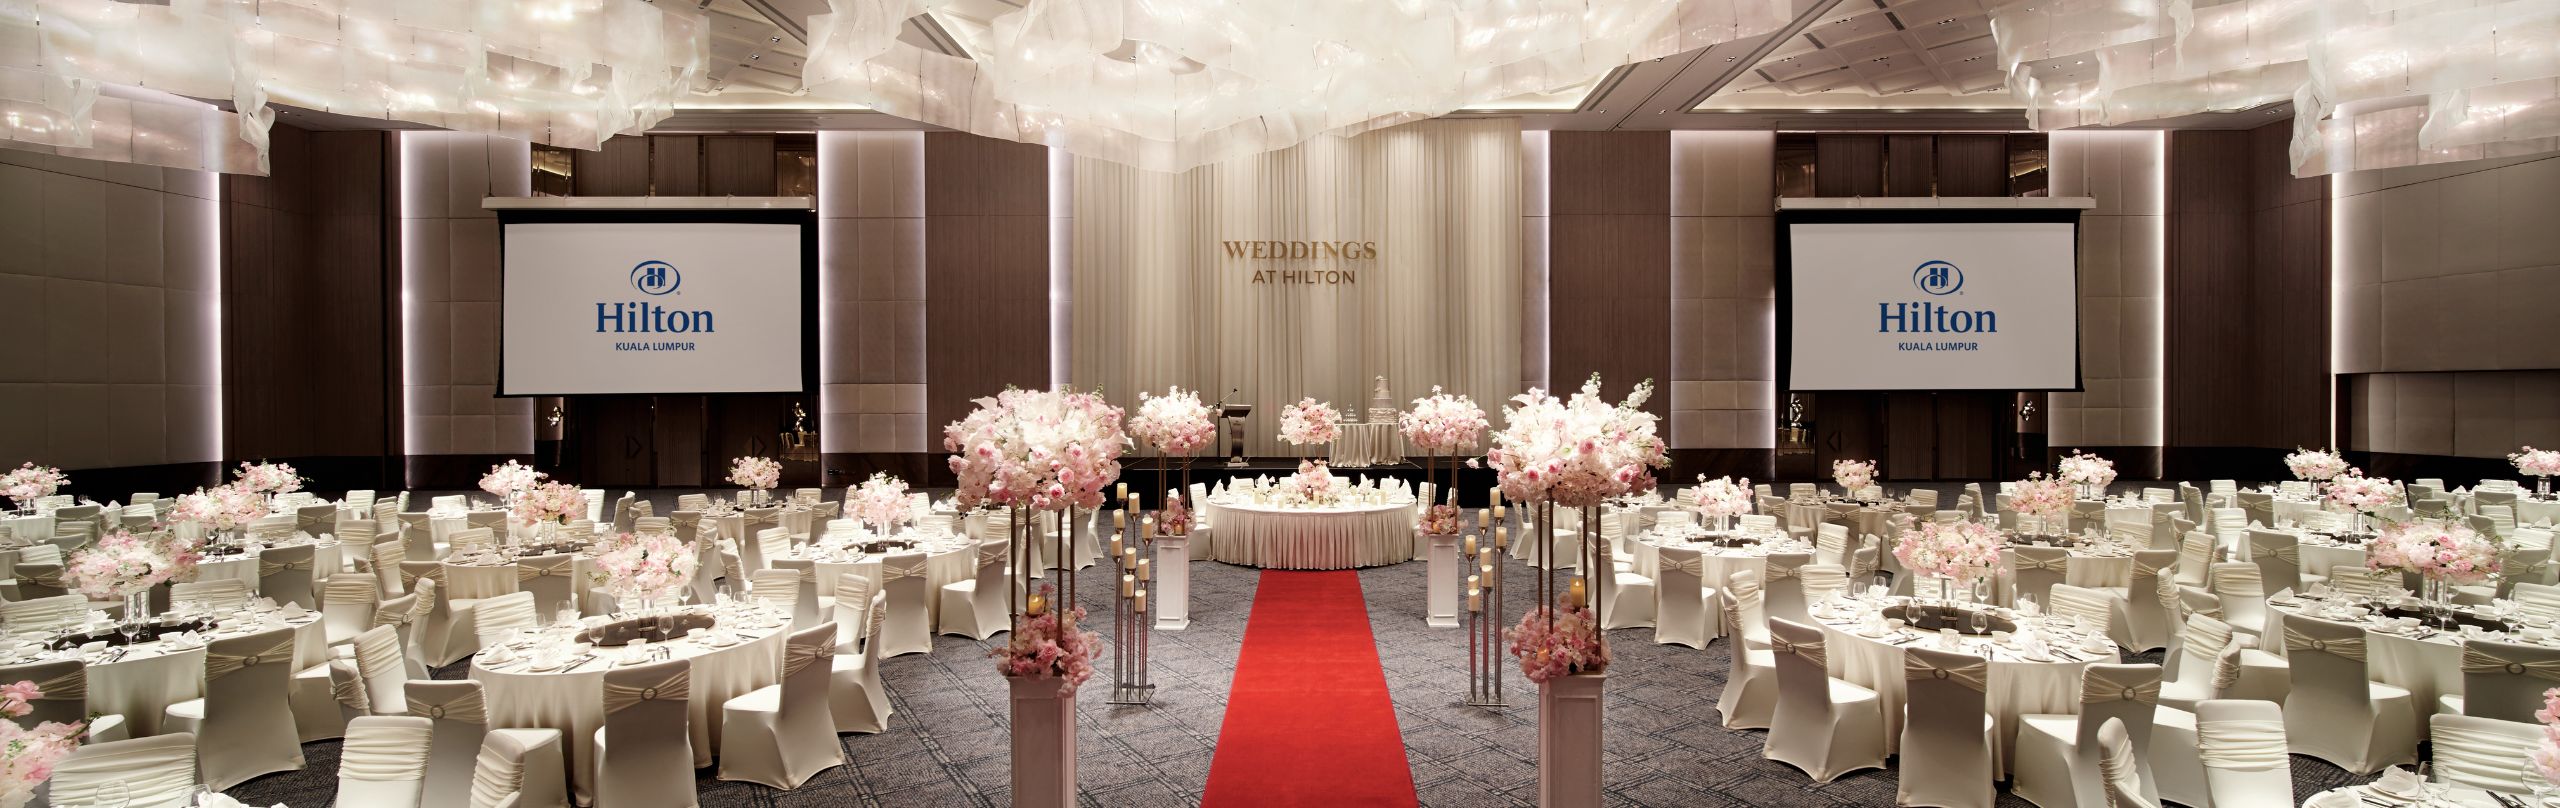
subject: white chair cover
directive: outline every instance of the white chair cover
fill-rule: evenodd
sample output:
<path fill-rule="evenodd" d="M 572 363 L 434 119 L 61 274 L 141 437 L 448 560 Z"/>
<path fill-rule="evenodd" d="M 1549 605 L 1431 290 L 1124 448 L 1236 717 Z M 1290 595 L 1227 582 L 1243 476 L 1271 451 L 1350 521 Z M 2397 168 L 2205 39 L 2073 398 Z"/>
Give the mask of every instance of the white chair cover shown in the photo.
<path fill-rule="evenodd" d="M 2155 808 L 2159 803 L 2143 793 L 2137 758 L 2134 751 L 2138 747 L 2129 737 L 2122 719 L 2108 718 L 2097 733 L 2099 770 L 2105 806 L 2109 808 Z"/>
<path fill-rule="evenodd" d="M 1703 650 L 1714 635 L 1710 621 L 1717 619 L 1706 606 L 1714 591 L 1704 585 L 1704 566 L 1699 550 L 1677 547 L 1665 547 L 1657 550 L 1656 620 L 1654 636 L 1656 644 L 1675 644 Z"/>
<path fill-rule="evenodd" d="M 790 586 L 796 591 L 791 607 L 792 615 L 791 626 L 796 630 L 821 623 L 821 616 L 831 610 L 832 602 L 822 602 L 816 583 L 816 564 L 815 560 L 783 558 L 768 556 L 772 569 L 751 574 L 751 579 L 768 572 L 790 572 L 793 582 Z"/>
<path fill-rule="evenodd" d="M 1988 808 L 1994 801 L 1994 767 L 1990 742 L 1993 724 L 1985 702 L 1990 674 L 1988 661 L 1982 657 L 1924 648 L 1906 648 L 1903 655 L 1907 718 L 1902 727 L 1897 803 L 1904 805 L 1925 805 L 1952 808 Z"/>
<path fill-rule="evenodd" d="M 2124 643 L 2126 651 L 2137 653 L 2166 647 L 2178 624 L 2176 618 L 2175 549 L 2138 550 L 2133 556 L 2131 573 L 2125 591 L 2128 642 Z"/>
<path fill-rule="evenodd" d="M 434 728 L 427 771 L 424 802 L 431 806 L 462 805 L 474 795 L 474 765 L 487 730 L 485 697 L 482 683 L 468 679 L 445 681 L 412 681 L 405 683 L 403 696 L 408 714 L 432 720 Z"/>
<path fill-rule="evenodd" d="M 2211 571 L 2211 590 L 2220 600 L 2223 620 L 2237 633 L 2252 636 L 2260 634 L 2266 624 L 2265 590 L 2258 566 L 2249 562 L 2226 562 L 2213 565 Z"/>
<path fill-rule="evenodd" d="M 372 628 L 357 637 L 354 642 L 354 670 L 361 684 L 369 712 L 375 715 L 404 715 L 409 713 L 405 692 L 408 676 L 405 657 L 395 626 L 380 625 Z"/>
<path fill-rule="evenodd" d="M 262 774 L 300 769 L 303 765 L 295 719 L 287 704 L 287 689 L 293 673 L 294 629 L 282 628 L 212 642 L 206 649 L 206 697 L 169 706 L 163 728 L 194 733 L 200 744 L 199 761 L 205 783 L 220 791 Z"/>
<path fill-rule="evenodd" d="M 0 623 L 4 623 L 11 633 L 25 633 L 33 631 L 44 631 L 79 623 L 87 618 L 87 600 L 80 595 L 62 594 L 0 603 Z M 19 580 L 23 588 L 26 579 L 22 576 Z M 20 566 L 22 575 L 26 567 Z"/>
<path fill-rule="evenodd" d="M 330 644 L 346 643 L 373 626 L 373 613 L 378 607 L 378 584 L 372 577 L 346 575 L 333 577 L 323 586 L 321 610 L 325 633 Z M 172 600 L 178 600 L 173 589 Z"/>
<path fill-rule="evenodd" d="M 1773 719 L 1778 696 L 1776 663 L 1770 645 L 1762 591 L 1757 573 L 1744 568 L 1727 575 L 1724 616 L 1728 636 L 1732 638 L 1733 648 L 1727 680 L 1718 701 L 1718 710 L 1727 729 L 1767 729 Z"/>
<path fill-rule="evenodd" d="M 538 622 L 550 623 L 562 609 L 570 607 L 579 600 L 586 583 L 578 574 L 575 556 L 568 552 L 520 558 L 516 564 L 519 590 L 532 594 Z"/>
<path fill-rule="evenodd" d="M 2409 690 L 2378 682 L 2368 667 L 2367 636 L 2362 626 L 2291 614 L 2284 622 L 2282 641 L 2287 652 L 2291 685 L 2282 711 L 2291 752 L 2324 759 L 2354 774 L 2369 774 L 2398 763 L 2414 760 L 2418 738 Z"/>
<path fill-rule="evenodd" d="M 2536 708 L 2542 704 L 2544 691 L 2560 685 L 2560 648 L 2476 639 L 2464 642 L 2460 665 L 2464 693 L 2443 697 L 2450 711 L 2469 716 L 2527 723 L 2537 722 Z"/>
<path fill-rule="evenodd" d="M 359 717 L 350 722 L 340 761 L 336 800 L 339 805 L 382 806 L 386 808 L 418 808 L 421 804 L 433 726 L 429 719 L 400 715 Z"/>
<path fill-rule="evenodd" d="M 944 585 L 938 594 L 940 622 L 939 633 L 959 635 L 982 641 L 998 631 L 1007 630 L 1005 596 L 1008 546 L 1002 541 L 985 541 L 978 545 L 974 578 Z"/>
<path fill-rule="evenodd" d="M 74 658 L 0 667 L 0 682 L 31 682 L 36 684 L 42 695 L 27 702 L 30 713 L 15 720 L 23 726 L 31 727 L 46 721 L 68 724 L 83 721 L 89 721 L 87 741 L 94 742 L 123 739 L 131 734 L 122 715 L 106 714 L 91 717 L 88 708 L 88 689 L 85 662 Z"/>
<path fill-rule="evenodd" d="M 476 746 L 477 756 L 469 773 L 468 804 L 474 808 L 566 808 L 569 804 L 563 773 L 561 738 L 556 730 L 499 729 L 488 732 L 484 740 Z M 429 805 L 459 804 L 431 801 Z"/>
<path fill-rule="evenodd" d="M 107 805 L 103 791 L 109 785 L 121 786 L 128 808 L 186 808 L 198 783 L 195 735 L 179 732 L 143 738 L 83 745 L 56 765 L 49 787 L 51 805 L 72 808 Z"/>
<path fill-rule="evenodd" d="M 835 584 L 835 595 L 830 619 L 838 626 L 838 648 L 840 655 L 860 651 L 858 643 L 869 635 L 872 611 L 885 606 L 885 595 L 871 578 L 857 572 L 847 571 L 838 574 Z"/>
<path fill-rule="evenodd" d="M 1772 553 L 1765 557 L 1764 570 L 1761 575 L 1764 608 L 1769 618 L 1809 623 L 1810 618 L 1800 576 L 1800 569 L 1811 562 L 1811 553 Z"/>
<path fill-rule="evenodd" d="M 401 565 L 407 560 L 408 548 L 400 541 L 376 542 L 371 549 L 371 566 L 380 590 L 385 597 L 394 597 L 408 593 L 408 589 L 401 573 Z"/>
<path fill-rule="evenodd" d="M 1817 782 L 1826 783 L 1844 773 L 1867 768 L 1882 768 L 1885 762 L 1883 719 L 1874 692 L 1828 676 L 1823 634 L 1816 628 L 1773 616 L 1768 623 L 1778 682 L 1778 699 L 1763 756 L 1800 768 Z"/>
<path fill-rule="evenodd" d="M 2015 794 L 2043 808 L 2100 807 L 2111 805 L 2102 790 L 2103 751 L 2097 739 L 2101 725 L 2112 724 L 2127 736 L 2126 753 L 2135 748 L 2149 748 L 2161 683 L 2161 668 L 2146 664 L 2094 664 L 2082 669 L 2081 700 L 2078 714 L 2034 714 L 2020 717 L 2015 756 L 2011 768 Z M 2151 792 L 2137 766 L 2124 772 L 2132 781 L 2130 792 L 2147 797 Z"/>
<path fill-rule="evenodd" d="M 789 613 L 796 614 L 800 602 L 799 595 L 800 574 L 796 571 L 787 569 L 761 569 L 749 573 L 749 589 L 748 596 L 765 605 Z"/>
<path fill-rule="evenodd" d="M 794 789 L 816 774 L 846 763 L 828 705 L 836 629 L 832 623 L 821 623 L 786 638 L 779 682 L 727 700 L 722 709 L 723 732 L 719 759 L 720 779 L 758 783 L 784 790 Z"/>
<path fill-rule="evenodd" d="M 2065 548 L 2024 546 L 2007 548 L 2002 551 L 2002 558 L 2010 573 L 2010 597 L 2012 604 L 2031 599 L 2038 603 L 2048 603 L 2052 587 L 2062 584 L 2067 580 L 2070 566 L 2069 550 Z"/>
<path fill-rule="evenodd" d="M 605 725 L 597 730 L 593 745 L 597 805 L 618 808 L 697 808 L 691 740 L 687 727 L 691 663 L 684 659 L 615 669 L 604 673 Z"/>
<path fill-rule="evenodd" d="M 831 661 L 828 698 L 836 731 L 866 734 L 881 733 L 894 710 L 879 677 L 880 641 L 865 641 L 859 653 L 845 653 L 841 647 Z M 854 573 L 845 573 L 840 590 L 838 615 L 864 620 L 861 636 L 878 637 L 886 610 L 885 605 L 875 605 L 851 611 L 843 604 L 875 600 L 881 596 L 857 597 L 868 589 L 869 581 Z"/>
<path fill-rule="evenodd" d="M 538 626 L 533 593 L 521 591 L 479 601 L 476 610 L 476 631 L 480 647 L 490 647 L 505 641 L 517 629 L 531 629 Z"/>
<path fill-rule="evenodd" d="M 2298 538 L 2293 534 L 2252 528 L 2247 531 L 2250 561 L 2259 567 L 2262 586 L 2270 592 L 2301 588 L 2303 575 Z"/>
<path fill-rule="evenodd" d="M 2198 741 L 2197 754 L 2204 769 L 2211 803 L 2222 808 L 2285 805 L 2292 803 L 2292 780 L 2289 767 L 2286 723 L 2282 720 L 2282 708 L 2271 702 L 2252 700 L 2212 700 L 2199 704 L 2196 719 Z"/>
<path fill-rule="evenodd" d="M 2507 793 L 2524 792 L 2519 775 L 2530 767 L 2542 739 L 2540 724 L 2461 715 L 2437 714 L 2431 717 L 2432 763 L 2438 780 L 2460 787 Z"/>
<path fill-rule="evenodd" d="M 888 612 L 880 634 L 873 641 L 885 644 L 880 653 L 884 657 L 930 652 L 932 648 L 931 632 L 928 623 L 930 605 L 926 599 L 930 597 L 926 554 L 919 552 L 890 554 L 881 560 L 880 583 L 887 596 Z"/>

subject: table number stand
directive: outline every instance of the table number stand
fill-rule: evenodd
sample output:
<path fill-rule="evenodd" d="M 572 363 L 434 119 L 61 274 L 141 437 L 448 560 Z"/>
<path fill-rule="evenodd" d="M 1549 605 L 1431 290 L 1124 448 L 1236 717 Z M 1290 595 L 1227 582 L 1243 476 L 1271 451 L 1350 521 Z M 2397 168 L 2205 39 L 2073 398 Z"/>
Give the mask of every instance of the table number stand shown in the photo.
<path fill-rule="evenodd" d="M 1137 705 L 1150 703 L 1155 687 L 1149 674 L 1149 649 L 1153 625 L 1148 612 L 1148 590 L 1153 584 L 1153 564 L 1144 551 L 1154 531 L 1152 516 L 1141 516 L 1138 525 L 1126 525 L 1126 514 L 1132 511 L 1125 509 L 1115 514 L 1115 531 L 1110 545 L 1119 579 L 1114 600 L 1114 686 L 1107 701 L 1113 704 Z M 1124 541 L 1123 537 L 1131 527 L 1136 531 Z"/>

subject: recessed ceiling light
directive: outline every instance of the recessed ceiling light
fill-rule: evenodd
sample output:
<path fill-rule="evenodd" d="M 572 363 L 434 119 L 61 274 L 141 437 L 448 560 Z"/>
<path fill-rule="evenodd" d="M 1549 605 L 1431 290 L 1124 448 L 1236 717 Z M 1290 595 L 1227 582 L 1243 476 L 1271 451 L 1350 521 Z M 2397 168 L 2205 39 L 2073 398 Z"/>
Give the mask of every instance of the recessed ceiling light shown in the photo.
<path fill-rule="evenodd" d="M 770 38 L 770 42 L 777 43 L 780 41 L 780 36 L 774 36 Z"/>
<path fill-rule="evenodd" d="M 762 54 L 751 54 L 750 57 L 751 60 L 760 60 Z"/>

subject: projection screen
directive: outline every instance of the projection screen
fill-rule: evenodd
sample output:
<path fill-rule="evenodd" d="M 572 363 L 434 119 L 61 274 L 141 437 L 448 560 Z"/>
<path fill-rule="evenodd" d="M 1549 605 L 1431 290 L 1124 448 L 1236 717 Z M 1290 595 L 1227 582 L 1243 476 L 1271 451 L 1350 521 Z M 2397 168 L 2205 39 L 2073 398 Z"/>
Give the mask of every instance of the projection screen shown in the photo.
<path fill-rule="evenodd" d="M 503 270 L 500 396 L 800 392 L 815 388 L 814 222 L 808 210 L 736 211 L 501 210 Z"/>
<path fill-rule="evenodd" d="M 2077 210 L 2038 209 L 1983 211 L 1859 210 L 1783 212 L 1779 221 L 1783 267 L 1782 314 L 1786 319 L 1786 390 L 1982 390 L 2065 391 L 2079 389 L 2077 299 Z"/>

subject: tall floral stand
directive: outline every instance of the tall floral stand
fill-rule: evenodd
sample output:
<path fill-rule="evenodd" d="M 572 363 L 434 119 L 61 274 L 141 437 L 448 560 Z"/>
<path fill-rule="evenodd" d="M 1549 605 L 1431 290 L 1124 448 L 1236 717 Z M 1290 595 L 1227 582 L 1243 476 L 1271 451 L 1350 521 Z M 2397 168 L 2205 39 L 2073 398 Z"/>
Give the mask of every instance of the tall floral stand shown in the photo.
<path fill-rule="evenodd" d="M 1157 553 L 1153 572 L 1156 615 L 1155 627 L 1164 630 L 1182 630 L 1188 626 L 1188 535 L 1159 535 L 1152 542 Z"/>
<path fill-rule="evenodd" d="M 1071 808 L 1076 805 L 1076 748 L 1075 697 L 1065 689 L 1065 680 L 1057 677 L 1009 677 L 1012 709 L 1011 770 L 1012 804 L 1021 808 Z"/>
<path fill-rule="evenodd" d="M 1427 604 L 1426 625 L 1433 628 L 1458 627 L 1459 592 L 1457 583 L 1466 573 L 1460 568 L 1459 534 L 1427 534 Z"/>
<path fill-rule="evenodd" d="M 1602 805 L 1602 769 L 1601 750 L 1602 702 L 1606 673 L 1570 675 L 1551 679 L 1540 686 L 1539 705 L 1539 803 L 1542 808 L 1584 808 Z"/>

